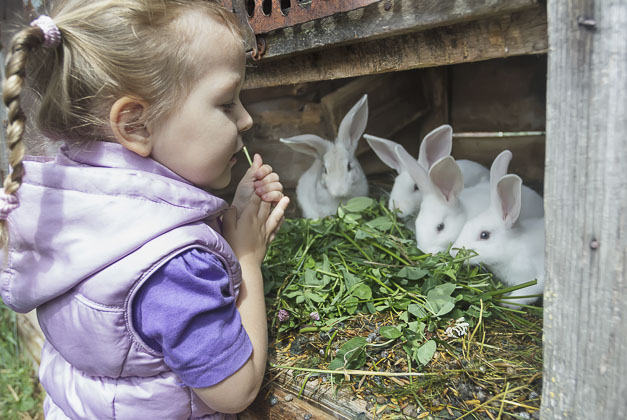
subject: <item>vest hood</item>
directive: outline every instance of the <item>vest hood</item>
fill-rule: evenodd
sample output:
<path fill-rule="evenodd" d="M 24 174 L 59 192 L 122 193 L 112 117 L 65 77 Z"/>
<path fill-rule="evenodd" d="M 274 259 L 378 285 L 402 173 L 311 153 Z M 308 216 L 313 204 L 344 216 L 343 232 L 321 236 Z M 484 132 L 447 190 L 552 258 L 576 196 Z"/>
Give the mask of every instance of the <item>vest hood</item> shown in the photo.
<path fill-rule="evenodd" d="M 1 277 L 1 294 L 6 305 L 19 312 L 27 312 L 66 292 L 90 276 L 129 254 L 154 238 L 179 226 L 203 220 L 215 227 L 218 218 L 228 206 L 225 201 L 197 188 L 159 163 L 149 158 L 144 158 L 115 143 L 92 142 L 75 146 L 64 145 L 55 159 L 29 158 L 24 162 L 26 176 L 17 194 L 21 205 L 8 217 L 10 237 L 9 249 Z"/>

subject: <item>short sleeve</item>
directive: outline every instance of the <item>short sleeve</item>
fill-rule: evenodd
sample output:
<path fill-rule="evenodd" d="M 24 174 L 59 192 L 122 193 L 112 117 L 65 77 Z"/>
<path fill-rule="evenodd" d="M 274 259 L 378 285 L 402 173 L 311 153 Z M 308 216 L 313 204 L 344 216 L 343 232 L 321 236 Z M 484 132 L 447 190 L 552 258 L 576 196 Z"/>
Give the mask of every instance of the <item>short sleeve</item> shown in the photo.
<path fill-rule="evenodd" d="M 221 261 L 213 254 L 197 249 L 193 249 L 176 256 L 154 273 L 141 287 L 132 304 L 132 320 L 134 328 L 147 345 L 163 354 L 165 363 L 190 387 L 199 388 L 215 385 L 239 370 L 252 354 L 252 344 L 242 325 L 240 316 L 235 305 L 235 300 L 230 291 L 229 277 Z"/>

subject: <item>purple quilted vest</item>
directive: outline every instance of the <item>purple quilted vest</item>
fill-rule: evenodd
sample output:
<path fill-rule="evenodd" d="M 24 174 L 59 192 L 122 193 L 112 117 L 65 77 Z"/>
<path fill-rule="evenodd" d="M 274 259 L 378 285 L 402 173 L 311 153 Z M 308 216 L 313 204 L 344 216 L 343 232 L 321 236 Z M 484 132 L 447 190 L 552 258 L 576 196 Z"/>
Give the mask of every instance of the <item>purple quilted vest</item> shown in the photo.
<path fill-rule="evenodd" d="M 117 144 L 95 142 L 72 148 L 65 146 L 55 160 L 33 159 L 25 161 L 26 177 L 19 191 L 20 206 L 9 218 L 11 236 L 7 264 L 0 277 L 3 301 L 19 313 L 37 308 L 39 322 L 46 337 L 40 368 L 40 379 L 48 394 L 45 406 L 46 418 L 127 419 L 184 419 L 195 418 L 218 419 L 233 417 L 217 413 L 208 407 L 164 364 L 162 355 L 151 350 L 135 332 L 129 316 L 133 299 L 138 289 L 151 274 L 170 259 L 188 249 L 197 248 L 213 253 L 221 259 L 230 275 L 233 295 L 237 295 L 241 277 L 241 269 L 228 243 L 212 228 L 227 205 L 224 201 L 195 187 L 153 160 L 136 155 Z"/>

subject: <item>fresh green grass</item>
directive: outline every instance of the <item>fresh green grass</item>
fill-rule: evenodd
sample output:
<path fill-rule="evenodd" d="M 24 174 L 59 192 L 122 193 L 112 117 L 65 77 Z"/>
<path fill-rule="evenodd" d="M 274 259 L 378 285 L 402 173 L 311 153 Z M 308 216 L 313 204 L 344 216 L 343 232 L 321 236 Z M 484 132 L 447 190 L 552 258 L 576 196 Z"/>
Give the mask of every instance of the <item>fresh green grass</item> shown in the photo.
<path fill-rule="evenodd" d="M 19 419 L 43 419 L 42 407 L 43 395 L 32 362 L 25 356 L 23 347 L 18 339 L 16 314 L 0 302 L 0 419 L 8 420 Z"/>
<path fill-rule="evenodd" d="M 290 382 L 289 373 L 300 386 L 286 385 L 301 394 L 308 385 L 315 392 L 326 387 L 341 387 L 368 402 L 367 409 L 379 420 L 401 418 L 402 407 L 412 407 L 430 418 L 507 419 L 529 417 L 538 411 L 542 369 L 541 350 L 541 309 L 528 305 L 515 310 L 500 305 L 508 292 L 534 284 L 535 280 L 515 287 L 506 287 L 486 269 L 467 264 L 474 251 L 461 249 L 454 258 L 448 253 L 424 254 L 416 247 L 413 233 L 387 209 L 384 201 L 359 196 L 340 207 L 336 216 L 316 220 L 287 219 L 268 251 L 263 267 L 271 351 L 269 372 L 274 379 Z"/>

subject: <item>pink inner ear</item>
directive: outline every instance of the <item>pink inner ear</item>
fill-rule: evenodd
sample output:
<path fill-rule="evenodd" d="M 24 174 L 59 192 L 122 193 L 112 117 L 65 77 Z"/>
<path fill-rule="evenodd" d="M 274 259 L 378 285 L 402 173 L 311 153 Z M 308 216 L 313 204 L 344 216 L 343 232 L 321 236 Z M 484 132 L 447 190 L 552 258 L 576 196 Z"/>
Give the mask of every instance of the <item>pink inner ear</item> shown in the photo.
<path fill-rule="evenodd" d="M 418 161 L 423 168 L 428 171 L 436 162 L 442 158 L 450 155 L 452 148 L 452 128 L 448 125 L 442 125 L 426 135 L 421 143 Z"/>
<path fill-rule="evenodd" d="M 380 159 L 384 163 L 391 168 L 396 170 L 399 173 L 403 171 L 403 167 L 394 150 L 396 146 L 402 147 L 401 145 L 390 140 L 376 137 L 365 134 L 364 136 L 371 148 Z"/>
<path fill-rule="evenodd" d="M 500 208 L 503 221 L 508 228 L 514 224 L 518 218 L 520 213 L 520 199 L 522 180 L 516 175 L 509 174 L 503 177 L 498 181 L 497 188 L 498 198 L 500 202 Z"/>
<path fill-rule="evenodd" d="M 463 176 L 459 167 L 451 156 L 446 156 L 434 164 L 429 172 L 430 181 L 441 194 L 447 203 L 452 203 L 458 198 L 463 188 Z"/>

